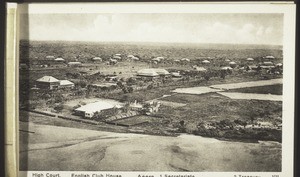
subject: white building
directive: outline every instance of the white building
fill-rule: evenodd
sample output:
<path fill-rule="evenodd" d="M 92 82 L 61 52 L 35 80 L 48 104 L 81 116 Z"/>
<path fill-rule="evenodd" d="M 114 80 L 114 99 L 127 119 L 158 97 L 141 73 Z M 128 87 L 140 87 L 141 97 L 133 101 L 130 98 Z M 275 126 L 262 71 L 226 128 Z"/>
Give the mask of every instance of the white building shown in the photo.
<path fill-rule="evenodd" d="M 58 87 L 63 88 L 74 88 L 75 84 L 72 82 L 68 80 L 60 80 L 60 86 Z"/>
<path fill-rule="evenodd" d="M 167 71 L 168 70 L 157 68 L 150 68 L 146 69 L 142 69 L 137 72 L 138 77 L 139 76 L 153 77 L 162 76 L 166 76 L 171 74 Z"/>
<path fill-rule="evenodd" d="M 87 104 L 78 108 L 74 110 L 77 115 L 80 115 L 85 117 L 86 118 L 92 118 L 96 112 L 100 112 L 104 110 L 115 108 L 121 108 L 122 106 L 121 104 L 109 102 L 107 101 L 98 101 L 96 102 Z"/>

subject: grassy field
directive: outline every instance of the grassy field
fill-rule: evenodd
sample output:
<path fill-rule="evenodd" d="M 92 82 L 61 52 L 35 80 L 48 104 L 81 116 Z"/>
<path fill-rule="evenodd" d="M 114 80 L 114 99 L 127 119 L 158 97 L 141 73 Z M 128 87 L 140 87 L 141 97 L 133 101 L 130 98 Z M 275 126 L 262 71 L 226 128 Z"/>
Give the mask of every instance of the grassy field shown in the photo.
<path fill-rule="evenodd" d="M 177 108 L 163 107 L 160 111 L 162 115 L 171 119 L 176 120 L 184 120 L 188 122 L 192 122 L 197 124 L 197 122 L 211 120 L 216 120 L 229 119 L 233 120 L 239 118 L 247 120 L 250 116 L 261 117 L 273 117 L 277 116 L 281 117 L 281 112 L 282 102 L 276 102 L 253 100 L 233 100 L 219 95 L 215 93 L 208 93 L 210 94 L 199 95 L 177 94 L 161 99 L 168 101 L 183 103 L 187 104 L 187 106 Z"/>

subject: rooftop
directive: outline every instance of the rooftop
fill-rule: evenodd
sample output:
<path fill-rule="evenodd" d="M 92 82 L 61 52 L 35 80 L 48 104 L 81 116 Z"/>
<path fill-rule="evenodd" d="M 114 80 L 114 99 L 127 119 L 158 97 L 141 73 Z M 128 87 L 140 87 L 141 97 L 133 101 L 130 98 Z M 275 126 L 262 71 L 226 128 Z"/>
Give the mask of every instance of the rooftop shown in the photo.
<path fill-rule="evenodd" d="M 115 102 L 102 100 L 100 101 L 99 101 L 92 103 L 87 104 L 76 109 L 74 110 L 77 111 L 81 111 L 89 113 L 93 113 L 95 112 L 104 110 L 114 108 L 114 107 L 119 108 L 123 106 L 117 102 Z"/>
<path fill-rule="evenodd" d="M 44 76 L 41 78 L 36 80 L 36 81 L 41 82 L 49 82 L 47 83 L 55 82 L 59 82 L 59 80 L 51 76 Z"/>

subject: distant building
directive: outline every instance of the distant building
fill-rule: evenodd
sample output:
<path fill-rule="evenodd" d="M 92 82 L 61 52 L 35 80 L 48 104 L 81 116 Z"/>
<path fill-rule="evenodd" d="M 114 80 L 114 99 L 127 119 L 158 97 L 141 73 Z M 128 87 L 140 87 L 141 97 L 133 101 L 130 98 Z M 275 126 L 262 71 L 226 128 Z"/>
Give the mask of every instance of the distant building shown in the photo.
<path fill-rule="evenodd" d="M 211 62 L 207 60 L 205 60 L 201 62 L 204 64 L 209 64 Z"/>
<path fill-rule="evenodd" d="M 113 59 L 119 60 L 123 59 L 119 56 L 113 56 Z"/>
<path fill-rule="evenodd" d="M 266 56 L 263 58 L 268 59 L 275 59 L 275 57 L 273 56 Z"/>
<path fill-rule="evenodd" d="M 262 65 L 267 66 L 273 66 L 275 64 L 273 62 L 267 61 L 262 63 L 264 64 Z"/>
<path fill-rule="evenodd" d="M 115 59 L 110 59 L 109 62 L 110 65 L 114 65 L 118 63 L 119 62 Z"/>
<path fill-rule="evenodd" d="M 100 112 L 104 110 L 115 108 L 120 108 L 123 106 L 121 105 L 116 103 L 112 103 L 105 101 L 98 101 L 96 102 L 87 104 L 78 108 L 74 110 L 75 112 L 75 114 L 82 116 L 86 118 L 92 118 L 96 112 Z"/>
<path fill-rule="evenodd" d="M 72 82 L 68 80 L 60 80 L 60 84 L 59 87 L 62 88 L 74 88 L 75 86 L 76 85 Z"/>
<path fill-rule="evenodd" d="M 237 63 L 233 61 L 229 62 L 229 64 L 231 68 L 235 68 L 237 65 Z"/>
<path fill-rule="evenodd" d="M 165 59 L 163 58 L 165 57 L 155 57 L 157 58 L 153 58 L 152 61 L 160 63 L 158 62 L 160 62 Z"/>
<path fill-rule="evenodd" d="M 171 76 L 177 78 L 179 78 L 183 76 L 178 72 L 171 72 Z"/>
<path fill-rule="evenodd" d="M 83 64 L 80 62 L 68 62 L 68 66 L 72 66 L 76 67 L 77 66 L 81 66 Z"/>
<path fill-rule="evenodd" d="M 274 63 L 269 61 L 266 61 L 262 63 L 260 67 L 263 69 L 268 69 L 275 68 Z"/>
<path fill-rule="evenodd" d="M 131 58 L 131 60 L 135 60 L 136 61 L 141 60 L 139 58 L 134 56 L 134 57 Z"/>
<path fill-rule="evenodd" d="M 155 68 L 154 71 L 161 76 L 167 76 L 171 74 L 167 71 L 168 70 L 157 68 Z"/>
<path fill-rule="evenodd" d="M 228 66 L 224 67 L 222 67 L 221 70 L 231 70 L 234 69 Z"/>
<path fill-rule="evenodd" d="M 39 88 L 44 89 L 48 89 L 50 90 L 59 88 L 60 84 L 60 81 L 57 79 L 51 76 L 45 76 L 41 78 L 36 80 L 36 87 Z"/>
<path fill-rule="evenodd" d="M 95 61 L 101 62 L 102 60 L 103 59 L 99 57 L 96 57 L 92 58 L 92 61 L 94 61 L 97 62 Z"/>
<path fill-rule="evenodd" d="M 170 74 L 167 70 L 158 68 L 151 68 L 147 69 L 142 69 L 137 72 L 137 76 L 152 77 L 165 76 L 169 76 Z"/>
<path fill-rule="evenodd" d="M 160 75 L 152 69 L 142 69 L 137 72 L 137 76 L 150 77 L 157 77 Z"/>
<path fill-rule="evenodd" d="M 190 62 L 190 59 L 186 58 L 182 58 L 181 61 Z"/>
<path fill-rule="evenodd" d="M 202 72 L 206 72 L 207 71 L 204 67 L 194 66 L 193 65 L 193 69 L 196 71 Z"/>
<path fill-rule="evenodd" d="M 61 62 L 66 61 L 62 58 L 58 58 L 54 59 L 54 61 Z"/>
<path fill-rule="evenodd" d="M 50 55 L 45 57 L 47 58 L 45 59 L 55 59 L 55 57 Z"/>

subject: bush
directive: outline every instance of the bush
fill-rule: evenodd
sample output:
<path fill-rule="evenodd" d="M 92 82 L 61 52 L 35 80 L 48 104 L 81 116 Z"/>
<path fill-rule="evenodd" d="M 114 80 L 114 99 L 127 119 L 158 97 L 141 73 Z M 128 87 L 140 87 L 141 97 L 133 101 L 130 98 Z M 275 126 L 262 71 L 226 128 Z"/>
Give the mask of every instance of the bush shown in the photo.
<path fill-rule="evenodd" d="M 54 109 L 55 111 L 60 112 L 64 109 L 64 108 L 63 104 L 60 104 L 54 107 Z"/>

